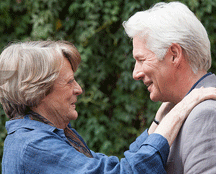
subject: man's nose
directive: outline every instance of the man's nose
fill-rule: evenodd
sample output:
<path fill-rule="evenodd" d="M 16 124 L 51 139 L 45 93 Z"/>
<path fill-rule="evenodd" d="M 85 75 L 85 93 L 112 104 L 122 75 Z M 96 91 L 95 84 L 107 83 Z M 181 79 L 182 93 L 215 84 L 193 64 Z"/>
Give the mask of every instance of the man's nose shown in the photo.
<path fill-rule="evenodd" d="M 144 78 L 144 72 L 143 72 L 141 67 L 138 65 L 136 63 L 133 71 L 133 78 L 136 80 L 140 80 Z"/>

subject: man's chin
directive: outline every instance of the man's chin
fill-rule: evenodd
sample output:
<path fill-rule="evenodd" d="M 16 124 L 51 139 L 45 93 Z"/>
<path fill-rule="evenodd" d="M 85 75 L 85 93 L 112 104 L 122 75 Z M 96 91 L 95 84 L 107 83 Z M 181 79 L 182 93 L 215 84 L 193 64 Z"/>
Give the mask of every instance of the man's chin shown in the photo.
<path fill-rule="evenodd" d="M 158 101 L 162 102 L 162 101 L 159 96 L 157 96 L 151 93 L 150 95 L 150 99 L 154 102 L 158 102 Z"/>

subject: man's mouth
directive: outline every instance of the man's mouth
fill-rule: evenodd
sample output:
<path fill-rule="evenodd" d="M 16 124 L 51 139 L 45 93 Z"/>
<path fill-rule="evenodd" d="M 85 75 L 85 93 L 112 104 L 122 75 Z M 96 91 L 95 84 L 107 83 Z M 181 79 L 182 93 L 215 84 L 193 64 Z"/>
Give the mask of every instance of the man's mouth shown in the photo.
<path fill-rule="evenodd" d="M 152 82 L 147 82 L 143 83 L 147 86 L 147 88 L 154 83 Z"/>

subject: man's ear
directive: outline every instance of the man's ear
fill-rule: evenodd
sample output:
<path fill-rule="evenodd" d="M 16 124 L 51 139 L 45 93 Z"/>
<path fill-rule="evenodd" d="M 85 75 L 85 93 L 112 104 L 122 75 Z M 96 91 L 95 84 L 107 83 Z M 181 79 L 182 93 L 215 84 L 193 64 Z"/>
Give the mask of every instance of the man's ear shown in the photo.
<path fill-rule="evenodd" d="M 172 63 L 176 64 L 175 65 L 175 66 L 179 66 L 179 65 L 182 60 L 183 59 L 184 59 L 183 49 L 182 48 L 179 44 L 175 43 L 172 43 L 172 44 L 169 49 L 169 55 L 172 56 Z"/>

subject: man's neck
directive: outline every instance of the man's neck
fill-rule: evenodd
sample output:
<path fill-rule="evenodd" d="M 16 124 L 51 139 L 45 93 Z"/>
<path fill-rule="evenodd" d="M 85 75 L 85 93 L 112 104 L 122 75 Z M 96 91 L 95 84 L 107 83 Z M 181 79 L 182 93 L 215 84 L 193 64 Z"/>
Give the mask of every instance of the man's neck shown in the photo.
<path fill-rule="evenodd" d="M 204 76 L 207 72 L 205 71 L 200 71 L 195 74 L 194 72 L 193 72 L 186 74 L 182 75 L 181 78 L 179 78 L 177 85 L 178 86 L 176 91 L 177 91 L 176 97 L 174 97 L 174 99 L 173 103 L 177 104 L 178 103 L 181 101 L 190 90 L 197 81 Z"/>

